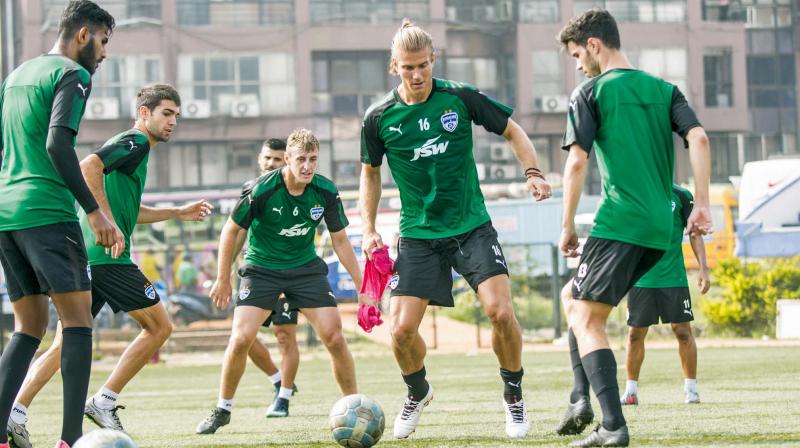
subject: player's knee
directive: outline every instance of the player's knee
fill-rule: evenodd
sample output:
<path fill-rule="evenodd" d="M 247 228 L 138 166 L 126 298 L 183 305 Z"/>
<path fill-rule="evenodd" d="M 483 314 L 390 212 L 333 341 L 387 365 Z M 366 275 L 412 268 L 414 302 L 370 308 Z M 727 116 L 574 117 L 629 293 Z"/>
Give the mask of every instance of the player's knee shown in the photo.
<path fill-rule="evenodd" d="M 236 354 L 246 354 L 249 350 L 254 340 L 241 333 L 235 332 L 231 334 L 229 342 L 229 348 Z"/>
<path fill-rule="evenodd" d="M 647 333 L 647 329 L 645 327 L 644 329 L 636 327 L 630 327 L 628 335 L 628 340 L 632 343 L 638 343 L 642 342 L 645 338 Z"/>
<path fill-rule="evenodd" d="M 155 334 L 161 341 L 163 344 L 170 337 L 174 329 L 174 325 L 171 321 L 167 321 L 158 327 Z"/>
<path fill-rule="evenodd" d="M 673 325 L 672 328 L 675 335 L 679 343 L 689 343 L 692 339 L 692 333 L 690 325 Z"/>
<path fill-rule="evenodd" d="M 340 331 L 334 331 L 320 336 L 323 343 L 329 351 L 338 351 L 346 348 L 346 341 L 343 334 L 340 329 Z"/>
<path fill-rule="evenodd" d="M 411 343 L 416 335 L 416 330 L 409 326 L 398 324 L 393 326 L 391 332 L 392 338 L 394 343 L 398 345 L 403 346 Z"/>
<path fill-rule="evenodd" d="M 514 316 L 513 309 L 509 306 L 498 306 L 496 307 L 491 307 L 487 309 L 487 316 L 494 327 L 506 327 L 514 324 Z"/>

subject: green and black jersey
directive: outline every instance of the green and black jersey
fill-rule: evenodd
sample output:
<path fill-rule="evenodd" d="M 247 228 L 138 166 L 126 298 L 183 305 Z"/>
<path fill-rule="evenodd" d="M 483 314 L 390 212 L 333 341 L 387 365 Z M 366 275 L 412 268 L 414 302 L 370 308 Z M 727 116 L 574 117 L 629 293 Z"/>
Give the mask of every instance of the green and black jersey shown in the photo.
<path fill-rule="evenodd" d="M 105 248 L 96 245 L 96 238 L 90 227 L 85 213 L 80 210 L 80 220 L 90 265 L 113 264 L 133 264 L 130 256 L 131 236 L 137 222 L 147 174 L 147 166 L 150 148 L 147 136 L 139 129 L 130 129 L 111 138 L 100 148 L 94 152 L 104 163 L 104 188 L 114 220 L 125 238 L 126 247 L 121 256 L 115 259 L 105 252 Z"/>
<path fill-rule="evenodd" d="M 343 230 L 349 223 L 345 215 L 342 203 L 336 187 L 332 181 L 316 173 L 301 195 L 295 196 L 289 194 L 282 173 L 285 168 L 268 172 L 257 179 L 245 191 L 231 214 L 231 219 L 241 227 L 248 229 L 248 246 L 245 256 L 245 262 L 261 267 L 274 270 L 283 270 L 302 266 L 317 258 L 314 244 L 315 230 L 323 218 L 330 233 Z"/>
<path fill-rule="evenodd" d="M 676 86 L 642 71 L 630 69 L 614 69 L 586 81 L 576 88 L 570 100 L 567 128 L 561 147 L 566 150 L 576 143 L 587 152 L 595 149 L 602 181 L 602 199 L 598 207 L 591 236 L 624 242 L 644 247 L 665 250 L 669 248 L 672 231 L 671 206 L 671 189 L 674 167 L 673 130 L 685 139 L 689 131 L 701 125 L 684 97 Z"/>
<path fill-rule="evenodd" d="M 78 220 L 75 208 L 75 199 L 54 167 L 46 148 L 49 129 L 53 127 L 65 127 L 77 134 L 91 88 L 91 74 L 72 59 L 59 55 L 44 55 L 25 62 L 10 74 L 0 90 L 0 150 L 0 192 L 3 196 L 0 206 L 0 232 L 36 227 L 61 222 L 74 222 Z"/>
<path fill-rule="evenodd" d="M 432 92 L 425 102 L 411 105 L 403 103 L 396 88 L 367 110 L 363 124 L 361 139 L 361 161 L 374 167 L 381 165 L 385 154 L 399 191 L 402 204 L 400 226 L 401 236 L 422 239 L 437 239 L 462 234 L 474 229 L 490 220 L 479 185 L 473 152 L 473 122 L 498 135 L 505 131 L 512 109 L 480 92 L 473 86 L 451 81 L 434 79 Z"/>
<path fill-rule="evenodd" d="M 665 288 L 688 287 L 688 284 L 682 249 L 683 236 L 687 221 L 693 207 L 693 196 L 689 191 L 677 185 L 672 185 L 672 231 L 670 245 L 658 263 L 645 274 L 634 286 L 641 288 Z"/>

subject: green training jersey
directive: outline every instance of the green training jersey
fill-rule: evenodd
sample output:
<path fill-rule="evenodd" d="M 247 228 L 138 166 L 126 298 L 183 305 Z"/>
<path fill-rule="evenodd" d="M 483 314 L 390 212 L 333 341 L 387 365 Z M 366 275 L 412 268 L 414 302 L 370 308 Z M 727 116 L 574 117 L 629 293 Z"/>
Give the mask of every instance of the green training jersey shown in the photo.
<path fill-rule="evenodd" d="M 349 223 L 345 215 L 342 203 L 336 187 L 332 181 L 316 173 L 301 195 L 295 197 L 289 193 L 283 178 L 284 168 L 266 173 L 245 187 L 242 196 L 231 214 L 231 219 L 241 227 L 248 229 L 248 245 L 245 255 L 245 262 L 261 267 L 274 270 L 281 270 L 299 267 L 312 261 L 317 257 L 314 244 L 315 230 L 323 219 L 329 231 L 333 233 L 343 230 Z"/>
<path fill-rule="evenodd" d="M 444 238 L 465 233 L 490 220 L 479 185 L 473 152 L 473 122 L 498 135 L 505 131 L 512 109 L 486 96 L 470 85 L 435 78 L 430 96 L 422 103 L 410 105 L 403 102 L 395 88 L 366 111 L 361 138 L 361 161 L 374 167 L 380 166 L 385 155 L 400 194 L 401 203 L 400 234 L 405 237 L 428 239 Z"/>
<path fill-rule="evenodd" d="M 150 148 L 147 136 L 139 129 L 130 129 L 111 138 L 100 148 L 93 152 L 102 160 L 104 167 L 104 189 L 114 220 L 124 236 L 126 246 L 123 253 L 115 259 L 105 252 L 105 248 L 96 244 L 96 238 L 89 225 L 87 216 L 81 209 L 80 213 L 80 221 L 90 265 L 113 264 L 133 264 L 130 256 L 131 236 L 137 222 L 147 174 L 147 166 Z"/>
<path fill-rule="evenodd" d="M 672 185 L 672 233 L 669 247 L 658 263 L 645 274 L 634 286 L 641 288 L 661 288 L 688 287 L 688 284 L 682 249 L 683 235 L 685 227 L 693 206 L 693 196 L 689 191 L 677 185 Z"/>
<path fill-rule="evenodd" d="M 567 127 L 562 144 L 562 149 L 569 150 L 574 143 L 587 153 L 595 149 L 602 182 L 602 198 L 597 209 L 594 226 L 590 236 L 624 242 L 644 247 L 665 250 L 669 249 L 672 230 L 671 207 L 671 189 L 674 167 L 673 130 L 685 139 L 690 129 L 700 126 L 696 116 L 677 87 L 642 71 L 631 69 L 612 69 L 583 83 L 574 90 L 570 101 Z"/>
<path fill-rule="evenodd" d="M 91 74 L 72 59 L 59 55 L 44 55 L 25 62 L 12 72 L 4 82 L 0 94 L 0 191 L 3 199 L 0 203 L 0 231 L 18 230 L 61 222 L 74 222 L 78 220 L 74 197 L 55 169 L 46 148 L 48 134 L 50 127 L 62 127 L 70 129 L 77 135 L 80 123 L 91 88 Z"/>

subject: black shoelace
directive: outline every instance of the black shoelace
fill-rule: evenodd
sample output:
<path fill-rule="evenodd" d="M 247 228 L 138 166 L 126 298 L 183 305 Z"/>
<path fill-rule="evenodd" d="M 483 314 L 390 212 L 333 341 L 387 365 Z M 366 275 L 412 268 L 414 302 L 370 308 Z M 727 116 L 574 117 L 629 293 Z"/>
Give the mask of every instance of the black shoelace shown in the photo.
<path fill-rule="evenodd" d="M 508 410 L 512 417 L 512 421 L 515 423 L 521 423 L 525 421 L 525 407 L 523 401 L 519 401 L 515 403 L 508 404 Z"/>
<path fill-rule="evenodd" d="M 411 415 L 417 410 L 420 405 L 420 401 L 415 401 L 410 398 L 407 398 L 402 411 L 401 415 L 401 419 L 406 420 L 410 419 Z"/>

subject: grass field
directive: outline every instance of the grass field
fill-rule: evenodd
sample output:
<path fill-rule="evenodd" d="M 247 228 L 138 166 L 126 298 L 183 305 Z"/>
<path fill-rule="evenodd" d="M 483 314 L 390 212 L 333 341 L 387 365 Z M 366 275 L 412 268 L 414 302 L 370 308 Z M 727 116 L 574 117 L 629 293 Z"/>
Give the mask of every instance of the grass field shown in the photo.
<path fill-rule="evenodd" d="M 640 381 L 640 406 L 625 409 L 634 446 L 800 446 L 800 347 L 777 348 L 725 348 L 700 350 L 700 405 L 682 404 L 682 380 L 675 350 L 649 350 Z M 338 397 L 325 354 L 316 350 L 302 361 L 297 382 L 301 392 L 292 399 L 290 418 L 266 420 L 263 415 L 273 392 L 266 377 L 250 364 L 235 399 L 232 423 L 211 436 L 194 435 L 195 425 L 206 416 L 216 403 L 220 366 L 148 366 L 123 393 L 120 401 L 128 408 L 119 412 L 126 428 L 141 447 L 334 446 L 327 427 L 327 412 Z M 436 400 L 427 408 L 416 433 L 406 442 L 391 439 L 391 425 L 406 391 L 389 351 L 364 342 L 354 347 L 360 390 L 381 402 L 387 417 L 386 435 L 379 445 L 408 447 L 566 446 L 571 439 L 559 437 L 552 431 L 563 412 L 572 377 L 566 352 L 530 352 L 523 355 L 526 372 L 524 383 L 533 428 L 527 439 L 511 442 L 504 436 L 500 383 L 494 355 L 431 355 L 426 362 L 429 378 L 436 390 Z M 61 383 L 58 375 L 31 406 L 29 427 L 36 447 L 52 447 L 60 431 Z M 107 374 L 107 370 L 94 370 L 90 392 L 94 392 Z M 624 388 L 624 369 L 619 368 L 620 381 Z M 624 352 L 616 352 L 621 366 Z M 95 427 L 86 420 L 85 431 Z"/>

